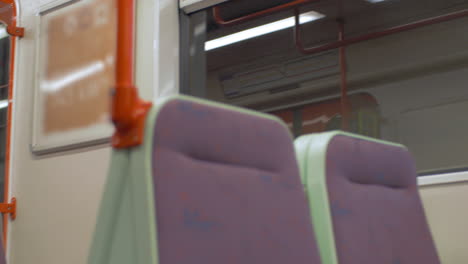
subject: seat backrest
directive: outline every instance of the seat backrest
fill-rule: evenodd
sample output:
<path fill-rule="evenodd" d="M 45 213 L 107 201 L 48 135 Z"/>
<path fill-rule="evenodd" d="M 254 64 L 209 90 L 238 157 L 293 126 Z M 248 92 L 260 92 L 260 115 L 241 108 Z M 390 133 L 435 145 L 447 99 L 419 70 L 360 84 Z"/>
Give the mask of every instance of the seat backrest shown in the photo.
<path fill-rule="evenodd" d="M 154 185 L 154 196 L 156 212 L 159 263 L 164 264 L 187 263 L 230 263 L 257 264 L 261 263 L 276 264 L 292 263 L 297 264 L 313 264 L 319 262 L 307 201 L 299 176 L 298 168 L 291 137 L 286 126 L 276 119 L 269 116 L 185 97 L 178 97 L 166 101 L 159 108 L 154 129 L 152 166 Z"/>
<path fill-rule="evenodd" d="M 415 165 L 407 149 L 403 146 L 340 132 L 332 132 L 300 137 L 295 143 L 306 189 L 311 201 L 312 211 L 316 230 L 321 227 L 321 233 L 317 232 L 318 243 L 328 242 L 328 244 L 319 245 L 322 255 L 331 260 L 329 264 L 356 264 L 369 263 L 408 264 L 415 263 L 436 264 L 440 263 L 427 222 L 418 190 Z M 326 205 L 313 205 L 321 202 Z"/>

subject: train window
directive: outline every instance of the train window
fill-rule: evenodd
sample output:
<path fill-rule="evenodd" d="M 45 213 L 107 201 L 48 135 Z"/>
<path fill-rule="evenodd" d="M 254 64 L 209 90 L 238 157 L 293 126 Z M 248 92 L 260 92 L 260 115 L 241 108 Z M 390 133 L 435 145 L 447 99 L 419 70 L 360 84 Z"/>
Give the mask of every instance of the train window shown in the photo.
<path fill-rule="evenodd" d="M 468 168 L 468 119 L 465 114 L 468 110 L 468 52 L 466 48 L 468 24 L 466 13 L 468 1 L 449 0 L 445 1 L 428 0 L 408 1 L 322 1 L 300 6 L 297 12 L 290 8 L 264 16 L 257 16 L 256 12 L 294 2 L 285 0 L 264 1 L 256 0 L 238 0 L 220 4 L 214 11 L 212 7 L 189 15 L 181 14 L 181 92 L 192 95 L 273 114 L 283 119 L 295 136 L 337 129 L 343 129 L 364 135 L 405 144 L 414 155 L 419 173 L 424 175 Z M 294 28 L 301 30 L 296 35 Z M 343 94 L 343 85 L 348 89 Z M 300 15 L 296 21 L 296 12 Z"/>
<path fill-rule="evenodd" d="M 2 202 L 4 198 L 5 171 L 7 132 L 8 105 L 9 83 L 10 47 L 10 38 L 6 30 L 6 27 L 2 24 L 0 27 L 0 198 Z"/>
<path fill-rule="evenodd" d="M 0 24 L 0 202 L 4 202 L 5 187 L 6 181 L 6 160 L 7 138 L 8 127 L 7 127 L 9 98 L 10 82 L 10 37 L 8 33 L 4 24 Z M 0 221 L 1 222 L 0 227 L 0 233 L 3 233 L 3 217 Z"/>

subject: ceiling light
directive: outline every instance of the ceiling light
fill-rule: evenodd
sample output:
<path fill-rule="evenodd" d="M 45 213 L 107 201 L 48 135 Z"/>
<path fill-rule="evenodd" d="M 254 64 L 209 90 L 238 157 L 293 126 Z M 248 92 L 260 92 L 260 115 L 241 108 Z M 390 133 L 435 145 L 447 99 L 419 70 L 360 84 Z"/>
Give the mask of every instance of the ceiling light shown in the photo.
<path fill-rule="evenodd" d="M 365 0 L 368 2 L 373 3 L 377 3 L 385 1 L 386 0 Z"/>
<path fill-rule="evenodd" d="M 284 19 L 267 24 L 252 28 L 229 35 L 216 39 L 205 42 L 205 51 L 212 50 L 221 47 L 229 45 L 249 39 L 268 34 L 274 32 L 293 27 L 295 24 L 295 17 L 291 17 Z M 311 22 L 325 17 L 325 15 L 314 11 L 309 11 L 311 12 L 304 13 L 300 15 L 300 24 Z"/>

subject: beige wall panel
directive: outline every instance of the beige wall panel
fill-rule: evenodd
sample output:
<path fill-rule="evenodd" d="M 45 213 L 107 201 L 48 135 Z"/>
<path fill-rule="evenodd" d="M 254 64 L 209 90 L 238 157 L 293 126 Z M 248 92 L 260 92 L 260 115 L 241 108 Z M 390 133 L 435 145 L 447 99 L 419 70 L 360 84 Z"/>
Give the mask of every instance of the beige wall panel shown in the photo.
<path fill-rule="evenodd" d="M 421 193 L 427 217 L 443 264 L 455 264 L 468 263 L 468 230 L 467 226 L 468 220 L 468 183 L 461 183 L 457 184 L 438 185 L 421 187 Z"/>
<path fill-rule="evenodd" d="M 37 156 L 31 153 L 31 144 L 33 117 L 33 95 L 36 73 L 34 64 L 38 42 L 37 35 L 37 14 L 45 8 L 57 5 L 68 1 L 40 0 L 21 0 L 19 4 L 19 25 L 26 28 L 25 37 L 18 41 L 15 88 L 14 92 L 11 173 L 11 195 L 18 198 L 18 218 L 10 223 L 8 238 L 8 264 L 85 264 L 94 230 L 96 216 L 107 173 L 111 150 L 108 145 L 102 145 L 42 156 Z M 151 78 L 147 79 L 137 77 L 137 83 L 145 99 L 152 100 L 155 86 Z M 150 27 L 137 29 L 137 32 L 148 32 L 154 30 L 154 23 L 140 23 L 138 27 Z M 137 60 L 136 68 L 145 68 L 145 60 Z M 137 0 L 139 4 L 146 6 L 154 0 Z M 174 6 L 166 17 L 177 15 L 177 10 Z M 153 48 L 157 46 L 151 33 L 147 42 L 153 43 Z M 172 34 L 177 34 L 177 24 L 175 24 Z M 155 31 L 154 38 L 158 38 L 159 31 Z M 153 72 L 159 72 L 156 64 Z M 159 14 L 153 10 L 152 14 Z M 152 54 L 151 49 L 146 52 Z M 140 7 L 138 12 L 143 12 Z"/>

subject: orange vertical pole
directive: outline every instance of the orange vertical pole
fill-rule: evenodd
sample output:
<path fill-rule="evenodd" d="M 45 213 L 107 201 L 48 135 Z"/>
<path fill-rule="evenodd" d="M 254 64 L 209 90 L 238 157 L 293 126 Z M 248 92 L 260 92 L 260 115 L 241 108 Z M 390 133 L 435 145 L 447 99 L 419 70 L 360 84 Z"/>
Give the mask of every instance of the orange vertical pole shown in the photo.
<path fill-rule="evenodd" d="M 11 152 L 11 141 L 12 119 L 12 113 L 13 109 L 12 105 L 13 93 L 14 73 L 14 69 L 15 65 L 14 61 L 16 49 L 16 37 L 12 36 L 10 41 L 11 45 L 10 52 L 10 68 L 9 79 L 8 98 L 7 121 L 6 145 L 5 162 L 5 169 L 4 192 L 4 203 L 8 203 L 9 201 L 10 170 Z M 3 214 L 3 235 L 4 247 L 6 248 L 7 239 L 8 223 L 9 214 Z"/>
<path fill-rule="evenodd" d="M 133 0 L 118 0 L 118 4 L 117 8 L 118 12 L 117 31 L 117 53 L 116 66 L 117 74 L 116 79 L 117 83 L 122 85 L 133 86 L 133 75 L 134 53 L 134 20 L 135 4 Z"/>
<path fill-rule="evenodd" d="M 116 85 L 112 105 L 112 119 L 115 126 L 116 130 L 112 139 L 112 143 L 115 148 L 127 148 L 140 145 L 143 141 L 144 133 L 144 127 L 146 115 L 151 106 L 151 103 L 142 101 L 138 96 L 138 91 L 134 84 L 134 52 L 135 0 L 117 0 L 118 19 L 116 69 Z"/>
<path fill-rule="evenodd" d="M 8 97 L 7 120 L 6 150 L 5 157 L 5 170 L 4 193 L 4 202 L 5 204 L 9 203 L 10 177 L 11 148 L 12 115 L 13 105 L 12 107 L 14 76 L 15 63 L 16 45 L 17 37 L 22 37 L 24 33 L 24 29 L 17 27 L 17 8 L 14 0 L 1 0 L 2 3 L 10 5 L 12 10 L 11 14 L 10 21 L 2 21 L 7 24 L 7 30 L 10 35 L 10 41 L 11 45 L 10 49 L 10 53 L 9 78 Z M 8 222 L 10 214 L 6 213 L 2 215 L 3 219 L 3 239 L 5 250 L 6 250 L 7 239 L 8 231 Z M 12 200 L 16 200 L 14 197 Z"/>

